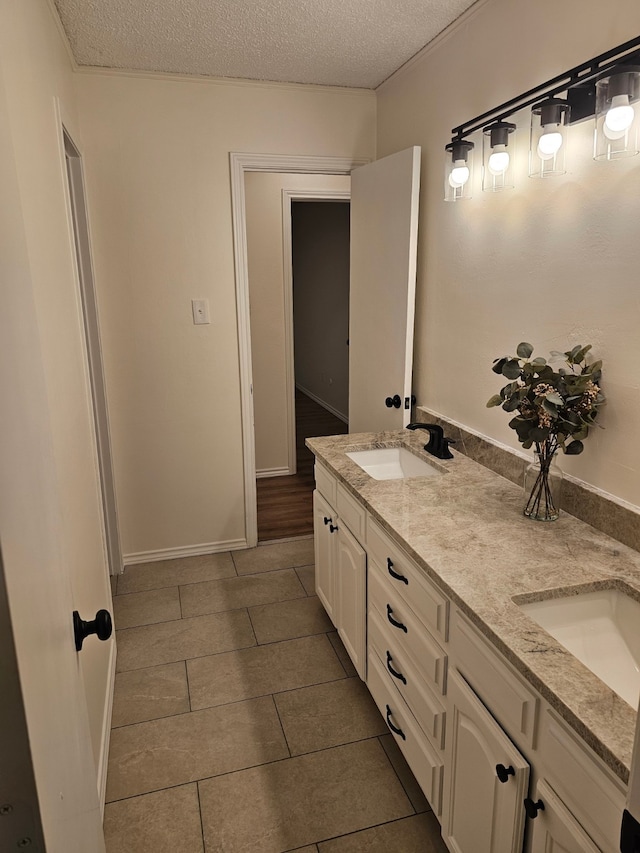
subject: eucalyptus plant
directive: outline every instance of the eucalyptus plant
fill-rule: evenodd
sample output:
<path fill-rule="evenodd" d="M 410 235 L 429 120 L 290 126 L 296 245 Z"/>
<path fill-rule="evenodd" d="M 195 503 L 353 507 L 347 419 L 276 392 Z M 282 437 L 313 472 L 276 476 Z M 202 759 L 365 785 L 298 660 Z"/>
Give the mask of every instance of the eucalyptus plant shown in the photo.
<path fill-rule="evenodd" d="M 523 448 L 530 449 L 535 443 L 537 452 L 551 457 L 560 446 L 565 454 L 576 455 L 582 453 L 584 440 L 595 423 L 599 409 L 606 401 L 601 389 L 602 360 L 587 363 L 586 356 L 593 347 L 579 345 L 564 353 L 551 352 L 553 358 L 564 356 L 565 365 L 556 370 L 542 357 L 532 358 L 533 346 L 526 342 L 520 342 L 515 356 L 504 356 L 494 361 L 492 370 L 510 381 L 487 401 L 487 407 L 500 406 L 507 412 L 516 414 L 508 425 L 515 430 Z"/>

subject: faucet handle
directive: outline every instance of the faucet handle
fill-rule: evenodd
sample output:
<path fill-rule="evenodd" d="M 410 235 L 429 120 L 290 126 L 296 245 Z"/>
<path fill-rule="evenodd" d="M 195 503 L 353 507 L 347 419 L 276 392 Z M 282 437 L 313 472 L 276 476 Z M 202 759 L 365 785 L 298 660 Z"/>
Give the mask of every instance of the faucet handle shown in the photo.
<path fill-rule="evenodd" d="M 449 444 L 454 444 L 457 442 L 453 439 L 443 437 L 441 445 L 442 459 L 448 459 L 453 458 L 453 455 L 449 449 Z"/>

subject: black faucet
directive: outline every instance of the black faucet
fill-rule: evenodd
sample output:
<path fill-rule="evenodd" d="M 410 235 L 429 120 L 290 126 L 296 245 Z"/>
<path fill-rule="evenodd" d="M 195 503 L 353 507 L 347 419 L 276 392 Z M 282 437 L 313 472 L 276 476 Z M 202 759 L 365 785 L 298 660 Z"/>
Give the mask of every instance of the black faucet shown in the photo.
<path fill-rule="evenodd" d="M 449 444 L 456 443 L 452 440 L 444 436 L 443 428 L 437 424 L 423 423 L 415 422 L 407 425 L 407 429 L 415 430 L 420 429 L 424 429 L 428 430 L 430 435 L 429 442 L 424 446 L 424 450 L 439 459 L 449 459 L 454 457 L 449 448 Z"/>

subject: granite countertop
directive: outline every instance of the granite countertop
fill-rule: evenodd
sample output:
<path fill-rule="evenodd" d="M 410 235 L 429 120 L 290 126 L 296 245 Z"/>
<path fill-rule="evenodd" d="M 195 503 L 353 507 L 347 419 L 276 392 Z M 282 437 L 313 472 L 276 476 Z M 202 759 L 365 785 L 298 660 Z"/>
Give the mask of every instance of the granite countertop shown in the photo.
<path fill-rule="evenodd" d="M 640 554 L 566 513 L 553 523 L 536 522 L 522 516 L 523 489 L 456 451 L 452 460 L 437 460 L 423 452 L 427 433 L 402 430 L 396 432 L 355 434 L 307 439 L 307 444 L 314 454 L 365 507 L 397 543 L 402 546 L 494 645 L 604 761 L 624 783 L 628 782 L 637 713 L 634 709 L 526 615 L 515 602 L 557 597 L 572 591 L 624 586 L 625 590 L 640 601 Z M 444 472 L 443 476 L 381 481 L 374 480 L 349 458 L 344 452 L 393 445 L 404 445 Z"/>

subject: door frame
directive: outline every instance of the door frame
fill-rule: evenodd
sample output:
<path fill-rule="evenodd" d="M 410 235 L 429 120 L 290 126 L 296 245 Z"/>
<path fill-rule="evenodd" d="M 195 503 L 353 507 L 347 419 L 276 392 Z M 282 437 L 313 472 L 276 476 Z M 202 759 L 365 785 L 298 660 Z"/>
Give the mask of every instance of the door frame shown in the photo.
<path fill-rule="evenodd" d="M 319 157 L 311 155 L 287 155 L 257 154 L 230 152 L 230 167 L 233 241 L 234 249 L 236 302 L 240 383 L 241 423 L 244 470 L 245 530 L 247 547 L 257 546 L 257 507 L 252 363 L 251 358 L 251 333 L 250 324 L 245 192 L 245 172 L 272 172 L 306 174 L 349 175 L 353 169 L 371 161 L 367 159 L 332 157 Z"/>
<path fill-rule="evenodd" d="M 123 571 L 123 560 L 119 530 L 109 423 L 99 319 L 91 246 L 91 238 L 83 160 L 82 153 L 62 111 L 60 102 L 56 100 L 56 107 L 64 174 L 64 192 L 72 258 L 75 274 L 81 321 L 84 334 L 84 360 L 92 407 L 92 428 L 102 511 L 104 547 L 111 576 L 119 574 Z"/>
<path fill-rule="evenodd" d="M 296 427 L 295 422 L 295 370 L 293 296 L 293 254 L 292 231 L 292 202 L 321 200 L 330 201 L 350 201 L 351 195 L 350 191 L 326 190 L 306 190 L 300 189 L 292 190 L 282 189 L 282 216 L 284 275 L 283 281 L 284 291 L 285 339 L 285 372 L 287 391 L 288 468 L 290 474 L 295 474 L 297 470 Z"/>

